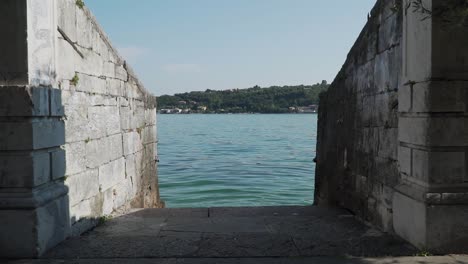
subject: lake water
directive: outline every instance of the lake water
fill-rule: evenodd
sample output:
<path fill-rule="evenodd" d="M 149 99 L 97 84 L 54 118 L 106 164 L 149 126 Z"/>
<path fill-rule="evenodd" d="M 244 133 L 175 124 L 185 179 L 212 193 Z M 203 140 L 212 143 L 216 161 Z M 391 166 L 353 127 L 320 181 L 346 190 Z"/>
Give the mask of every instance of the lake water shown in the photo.
<path fill-rule="evenodd" d="M 251 114 L 239 115 L 158 115 L 158 149 L 160 161 L 158 169 L 161 196 L 167 207 L 199 207 L 244 206 L 301 205 L 309 205 L 313 203 L 315 165 L 313 161 L 315 156 L 317 116 L 313 114 L 283 114 L 273 115 Z"/>

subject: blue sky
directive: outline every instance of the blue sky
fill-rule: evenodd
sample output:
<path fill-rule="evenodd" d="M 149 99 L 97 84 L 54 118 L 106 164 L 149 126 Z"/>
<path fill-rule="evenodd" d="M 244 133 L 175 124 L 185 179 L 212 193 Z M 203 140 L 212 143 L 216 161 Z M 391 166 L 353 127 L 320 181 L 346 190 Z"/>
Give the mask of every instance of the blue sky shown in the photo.
<path fill-rule="evenodd" d="M 349 50 L 366 22 L 368 14 L 376 0 L 191 0 L 86 0 L 86 4 L 93 12 L 113 43 L 128 62 L 148 89 L 157 95 L 209 89 L 216 90 L 239 88 L 246 88 L 254 86 L 312 84 L 326 80 L 331 82 L 341 67 Z"/>

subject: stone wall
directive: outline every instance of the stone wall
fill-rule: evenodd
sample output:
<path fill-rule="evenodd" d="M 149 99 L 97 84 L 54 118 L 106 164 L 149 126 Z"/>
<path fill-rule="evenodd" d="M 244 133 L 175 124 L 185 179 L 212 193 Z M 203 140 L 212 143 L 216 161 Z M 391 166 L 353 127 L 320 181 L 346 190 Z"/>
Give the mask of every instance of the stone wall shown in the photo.
<path fill-rule="evenodd" d="M 148 93 L 130 68 L 114 49 L 88 9 L 77 5 L 75 0 L 3 0 L 0 5 L 0 11 L 10 15 L 0 19 L 9 19 L 1 31 L 12 41 L 0 43 L 0 50 L 11 57 L 16 64 L 0 63 L 0 159 L 0 256 L 15 257 L 38 256 L 70 235 L 77 235 L 95 225 L 101 217 L 122 209 L 133 207 L 160 207 L 156 167 L 157 146 L 156 133 L 156 98 Z M 20 34 L 16 27 L 24 27 L 27 34 Z"/>
<path fill-rule="evenodd" d="M 316 190 L 315 199 L 317 204 L 328 204 L 339 205 L 350 209 L 359 216 L 388 230 L 392 229 L 392 194 L 399 177 L 397 152 L 398 142 L 398 88 L 401 77 L 401 66 L 402 12 L 393 8 L 394 1 L 378 1 L 371 12 L 368 22 L 351 50 L 343 67 L 327 92 L 320 97 L 320 105 L 317 156 Z"/>
<path fill-rule="evenodd" d="M 319 120 L 318 158 L 316 181 L 316 204 L 338 205 L 348 208 L 360 217 L 402 237 L 418 247 L 436 253 L 465 253 L 468 246 L 468 84 L 468 27 L 452 23 L 441 15 L 447 4 L 457 2 L 452 0 L 425 0 L 421 2 L 427 10 L 433 10 L 433 16 L 415 10 L 411 0 L 386 1 L 380 0 L 373 9 L 369 20 L 328 92 L 321 97 Z"/>

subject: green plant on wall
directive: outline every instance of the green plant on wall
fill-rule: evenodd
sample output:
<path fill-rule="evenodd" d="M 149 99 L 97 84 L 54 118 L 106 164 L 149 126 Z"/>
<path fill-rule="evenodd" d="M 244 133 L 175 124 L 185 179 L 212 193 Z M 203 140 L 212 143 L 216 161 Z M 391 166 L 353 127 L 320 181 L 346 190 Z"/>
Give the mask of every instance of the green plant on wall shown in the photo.
<path fill-rule="evenodd" d="M 75 74 L 73 78 L 70 80 L 70 84 L 74 86 L 78 86 L 77 85 L 79 81 L 79 78 L 77 74 Z"/>
<path fill-rule="evenodd" d="M 76 0 L 76 5 L 80 8 L 82 9 L 85 5 L 83 0 Z"/>

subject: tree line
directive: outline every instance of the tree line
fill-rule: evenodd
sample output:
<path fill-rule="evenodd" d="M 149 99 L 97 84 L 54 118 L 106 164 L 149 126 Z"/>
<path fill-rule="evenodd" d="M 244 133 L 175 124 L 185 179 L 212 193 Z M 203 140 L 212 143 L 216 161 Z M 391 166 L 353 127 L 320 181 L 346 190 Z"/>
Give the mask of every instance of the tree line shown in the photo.
<path fill-rule="evenodd" d="M 273 86 L 265 88 L 257 86 L 245 89 L 234 89 L 218 91 L 216 90 L 197 91 L 172 95 L 165 95 L 158 97 L 158 110 L 179 108 L 180 109 L 189 109 L 194 112 L 225 113 L 285 113 L 290 112 L 292 107 L 303 107 L 319 103 L 319 93 L 326 91 L 329 86 L 326 81 L 321 81 L 323 82 L 311 85 L 281 86 Z"/>

